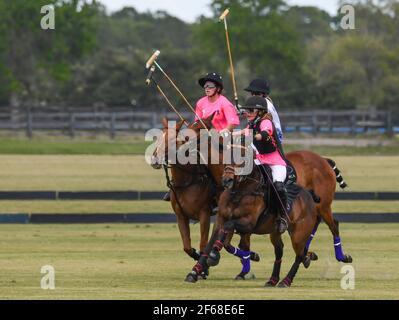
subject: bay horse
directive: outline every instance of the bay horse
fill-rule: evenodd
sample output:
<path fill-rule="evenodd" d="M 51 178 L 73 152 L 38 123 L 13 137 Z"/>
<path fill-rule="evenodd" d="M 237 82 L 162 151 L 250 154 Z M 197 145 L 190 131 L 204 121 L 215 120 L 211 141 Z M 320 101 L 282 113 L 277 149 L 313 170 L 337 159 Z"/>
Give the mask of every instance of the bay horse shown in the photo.
<path fill-rule="evenodd" d="M 317 230 L 319 225 L 322 220 L 326 223 L 332 233 L 335 256 L 337 261 L 345 263 L 352 263 L 353 260 L 351 256 L 343 252 L 341 239 L 339 233 L 339 222 L 334 218 L 332 210 L 332 202 L 335 196 L 337 182 L 342 189 L 347 186 L 342 176 L 340 171 L 333 160 L 325 158 L 311 151 L 305 150 L 289 152 L 285 155 L 295 169 L 297 178 L 297 184 L 308 190 L 313 190 L 321 200 L 316 205 L 318 216 L 317 222 L 306 244 L 307 255 L 314 261 L 318 259 L 317 254 L 308 250 Z M 270 234 L 270 240 L 274 247 L 275 254 L 274 269 L 272 277 L 270 278 L 269 285 L 276 285 L 279 279 L 278 276 L 283 254 L 284 245 L 279 234 Z M 243 250 L 250 250 L 250 237 L 242 237 L 239 248 Z M 248 267 L 245 271 L 250 272 L 250 261 L 248 261 Z"/>
<path fill-rule="evenodd" d="M 175 212 L 184 250 L 186 254 L 195 260 L 198 260 L 201 252 L 203 252 L 208 241 L 210 225 L 210 217 L 212 214 L 212 205 L 217 202 L 218 188 L 222 190 L 221 181 L 223 170 L 223 165 L 219 166 L 221 170 L 217 171 L 217 180 L 213 175 L 205 164 L 184 164 L 174 163 L 168 164 L 168 145 L 176 145 L 176 150 L 184 143 L 177 141 L 177 134 L 182 127 L 184 122 L 182 121 L 176 124 L 175 132 L 168 128 L 168 121 L 165 117 L 162 121 L 163 126 L 162 135 L 158 140 L 154 151 L 151 158 L 151 166 L 155 169 L 159 169 L 164 168 L 167 176 L 167 184 L 171 191 L 171 203 L 173 211 Z M 199 251 L 192 247 L 190 233 L 190 220 L 200 221 L 200 236 Z M 250 251 L 250 259 L 253 261 L 260 261 L 258 253 Z M 170 167 L 172 179 L 170 179 L 166 170 Z M 200 276 L 206 279 L 207 270 Z M 246 243 L 250 239 L 242 239 L 241 242 Z"/>
<path fill-rule="evenodd" d="M 308 251 L 311 242 L 316 232 L 321 219 L 325 221 L 333 235 L 335 254 L 337 260 L 341 262 L 348 263 L 352 263 L 352 257 L 343 253 L 339 232 L 338 221 L 334 219 L 331 207 L 335 195 L 336 185 L 337 181 L 342 189 L 347 186 L 339 170 L 336 166 L 334 161 L 330 159 L 324 158 L 312 151 L 303 151 L 296 151 L 286 154 L 286 158 L 290 161 L 297 173 L 297 183 L 304 188 L 309 190 L 313 190 L 321 199 L 316 205 L 318 216 L 317 222 L 306 244 L 307 253 L 311 260 L 318 260 L 317 255 L 313 252 Z M 270 238 L 274 248 L 276 259 L 274 263 L 274 268 L 273 275 L 270 280 L 270 285 L 276 285 L 278 280 L 276 276 L 277 272 L 280 268 L 284 245 L 279 234 L 271 233 Z M 250 252 L 250 234 L 241 235 L 241 239 L 237 249 L 230 246 L 227 251 L 233 254 L 238 251 L 243 252 Z M 236 279 L 245 279 L 246 274 L 250 273 L 250 260 L 247 259 L 240 274 L 236 276 Z M 188 127 L 196 130 L 198 135 L 200 129 L 203 129 L 202 124 L 197 122 Z M 211 127 L 211 119 L 203 119 L 204 124 L 209 128 Z M 213 172 L 212 167 L 218 170 L 216 165 L 210 165 L 210 171 Z"/>
<path fill-rule="evenodd" d="M 266 200 L 267 188 L 272 188 L 271 178 L 266 179 L 259 166 L 255 165 L 249 175 L 236 175 L 235 171 L 238 166 L 228 164 L 224 166 L 223 183 L 225 190 L 219 198 L 219 210 L 217 214 L 213 235 L 200 259 L 186 278 L 186 282 L 196 282 L 198 274 L 204 269 L 218 264 L 220 257 L 219 251 L 224 247 L 228 249 L 230 241 L 235 231 L 241 234 L 271 234 L 271 239 L 281 235 L 276 232 L 275 221 L 276 215 L 269 212 L 277 209 Z M 288 230 L 296 256 L 293 264 L 287 275 L 277 286 L 282 287 L 290 287 L 301 263 L 308 267 L 311 260 L 307 253 L 306 244 L 317 222 L 318 215 L 315 203 L 317 197 L 296 184 L 291 186 L 295 189 L 296 198 L 292 203 Z M 273 275 L 280 272 L 279 264 L 278 269 L 274 268 Z M 277 285 L 269 280 L 266 285 Z M 251 148 L 250 152 L 254 152 L 250 146 L 247 151 Z"/>
<path fill-rule="evenodd" d="M 168 147 L 169 143 L 176 143 L 177 133 L 183 125 L 183 121 L 176 124 L 175 132 L 168 128 L 168 121 L 165 117 L 162 121 L 163 127 L 163 134 L 158 140 L 155 149 L 151 158 L 151 166 L 155 169 L 165 168 L 166 173 L 169 166 L 171 173 L 172 179 L 167 182 L 171 190 L 171 205 L 176 215 L 177 222 L 183 244 L 183 249 L 187 255 L 197 261 L 200 256 L 200 252 L 204 250 L 208 241 L 209 233 L 211 210 L 211 205 L 213 196 L 208 172 L 205 166 L 200 166 L 188 164 L 183 166 L 178 163 L 168 164 Z M 189 223 L 190 219 L 195 220 L 200 222 L 200 236 L 199 251 L 193 248 L 191 244 L 190 231 Z"/>

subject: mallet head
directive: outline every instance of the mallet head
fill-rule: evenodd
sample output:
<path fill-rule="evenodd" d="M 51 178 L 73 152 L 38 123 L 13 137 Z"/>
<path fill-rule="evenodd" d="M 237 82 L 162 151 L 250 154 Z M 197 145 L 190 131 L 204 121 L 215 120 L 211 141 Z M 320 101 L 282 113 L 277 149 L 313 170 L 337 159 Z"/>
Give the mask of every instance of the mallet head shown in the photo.
<path fill-rule="evenodd" d="M 154 53 L 149 59 L 146 63 L 146 68 L 148 69 L 153 65 L 155 60 L 156 60 L 160 53 L 159 49 L 158 51 L 157 49 Z"/>
<path fill-rule="evenodd" d="M 219 21 L 223 21 L 229 13 L 230 10 L 228 9 L 226 9 L 221 15 L 219 18 Z"/>

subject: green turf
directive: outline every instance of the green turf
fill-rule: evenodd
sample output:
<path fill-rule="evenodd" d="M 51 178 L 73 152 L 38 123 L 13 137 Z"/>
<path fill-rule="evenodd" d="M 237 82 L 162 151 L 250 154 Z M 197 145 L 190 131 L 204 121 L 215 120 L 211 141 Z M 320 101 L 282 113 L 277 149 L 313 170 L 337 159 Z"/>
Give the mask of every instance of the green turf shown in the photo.
<path fill-rule="evenodd" d="M 88 200 L 82 201 L 72 200 L 44 201 L 38 200 L 32 201 L 28 200 L 24 201 L 14 201 L 2 200 L 0 203 L 0 213 L 14 214 L 21 213 L 29 214 L 36 213 L 49 213 L 53 214 L 73 213 L 92 214 L 96 213 L 100 214 L 105 213 L 173 213 L 170 202 L 159 200 L 125 201 Z M 399 213 L 399 201 L 335 201 L 333 204 L 333 213 L 362 213 L 366 212 L 377 213 Z"/>
<path fill-rule="evenodd" d="M 103 213 L 119 213 L 123 214 L 128 213 L 173 213 L 170 202 L 167 202 L 159 200 L 149 201 L 145 200 L 139 201 L 104 201 L 100 200 L 75 201 L 60 200 L 56 201 L 0 201 L 0 212 L 3 213 L 13 214 L 20 213 L 30 214 L 35 213 L 48 213 L 52 214 L 75 213 L 79 214 L 92 213 L 102 214 Z"/>
<path fill-rule="evenodd" d="M 145 161 L 144 156 L 111 155 L 0 155 L 0 190 L 56 190 L 60 191 L 67 190 L 77 191 L 82 190 L 128 190 L 157 191 L 167 190 L 166 183 L 163 170 L 153 170 Z M 399 191 L 399 165 L 399 156 L 372 156 L 368 157 L 356 156 L 337 156 L 333 157 L 336 162 L 349 186 L 346 190 L 351 191 Z"/>
<path fill-rule="evenodd" d="M 344 290 L 340 288 L 342 263 L 335 261 L 331 235 L 325 225 L 321 225 L 311 248 L 320 256 L 306 271 L 301 265 L 292 287 L 288 289 L 263 288 L 265 281 L 272 271 L 273 251 L 268 239 L 263 236 L 253 236 L 251 248 L 261 253 L 262 261 L 253 264 L 253 272 L 258 276 L 256 280 L 236 282 L 231 279 L 240 271 L 240 262 L 223 251 L 220 265 L 212 269 L 208 280 L 192 284 L 185 283 L 183 279 L 193 266 L 193 260 L 184 254 L 176 225 L 0 225 L 0 242 L 2 246 L 0 253 L 0 299 L 233 299 L 237 300 L 250 299 L 399 299 L 399 257 L 397 246 L 399 239 L 398 224 L 341 224 L 341 234 L 344 250 L 354 256 L 355 290 Z M 41 269 L 43 265 L 52 265 L 55 269 L 55 290 L 40 289 Z M 283 238 L 286 243 L 281 275 L 288 273 L 293 257 L 293 252 L 286 233 Z M 194 224 L 192 234 L 193 243 L 197 246 L 199 226 Z"/>
<path fill-rule="evenodd" d="M 34 138 L 30 140 L 24 138 L 20 139 L 16 138 L 0 138 L 0 154 L 38 155 L 84 155 L 88 154 L 101 155 L 110 155 L 117 154 L 121 155 L 132 154 L 143 154 L 150 143 L 144 141 L 143 136 L 126 139 L 121 138 L 114 140 L 107 138 L 100 137 L 72 139 L 65 137 L 56 137 L 58 138 L 44 137 Z"/>
<path fill-rule="evenodd" d="M 143 154 L 150 143 L 144 141 L 144 133 L 139 133 L 129 136 L 117 136 L 116 139 L 110 139 L 107 135 L 87 136 L 80 136 L 73 139 L 63 136 L 36 135 L 30 140 L 23 136 L 16 137 L 14 132 L 9 135 L 0 135 L 0 154 L 39 155 L 84 155 L 88 154 L 97 155 L 122 155 Z M 301 138 L 303 138 L 304 145 L 285 145 L 283 149 L 287 152 L 307 148 L 318 153 L 336 156 L 341 155 L 399 155 L 399 145 L 396 140 L 390 140 L 393 145 L 385 146 L 368 146 L 364 147 L 332 146 L 314 146 L 306 147 L 306 141 L 314 137 L 306 135 Z M 287 137 L 298 138 L 302 136 L 298 134 L 287 135 Z M 369 137 L 370 139 L 383 140 L 383 137 Z M 344 136 L 341 138 L 350 139 L 357 139 L 353 137 Z M 334 137 L 339 139 L 339 135 Z"/>

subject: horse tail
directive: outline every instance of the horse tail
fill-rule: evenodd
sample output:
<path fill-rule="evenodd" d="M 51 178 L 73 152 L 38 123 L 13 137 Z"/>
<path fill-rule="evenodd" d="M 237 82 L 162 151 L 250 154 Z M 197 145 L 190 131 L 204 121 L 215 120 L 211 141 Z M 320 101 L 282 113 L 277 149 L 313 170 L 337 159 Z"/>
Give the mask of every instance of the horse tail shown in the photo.
<path fill-rule="evenodd" d="M 348 186 L 347 185 L 342 176 L 340 171 L 336 165 L 336 164 L 333 160 L 326 158 L 325 158 L 331 167 L 334 171 L 336 176 L 336 180 L 338 184 L 339 183 L 340 188 L 344 189 Z"/>
<path fill-rule="evenodd" d="M 314 202 L 316 203 L 320 203 L 321 202 L 321 198 L 316 194 L 314 190 L 311 189 L 309 190 L 308 191 L 312 197 Z"/>

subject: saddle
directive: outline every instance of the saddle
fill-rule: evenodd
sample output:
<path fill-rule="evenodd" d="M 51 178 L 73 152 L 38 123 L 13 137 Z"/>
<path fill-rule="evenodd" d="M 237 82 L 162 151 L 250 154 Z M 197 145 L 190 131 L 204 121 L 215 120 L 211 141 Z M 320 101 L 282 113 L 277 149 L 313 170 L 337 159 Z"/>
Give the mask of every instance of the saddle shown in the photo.
<path fill-rule="evenodd" d="M 297 178 L 296 170 L 289 161 L 287 164 L 287 176 L 284 185 L 287 191 L 287 213 L 289 214 L 291 211 L 293 203 L 302 189 L 303 188 L 296 184 Z M 267 183 L 264 192 L 264 198 L 266 203 L 270 204 L 262 215 L 262 216 L 267 215 L 277 210 L 275 209 L 281 207 L 276 197 L 277 197 L 274 190 L 270 185 L 270 183 Z M 261 171 L 264 177 L 265 181 L 269 181 L 268 176 L 272 178 L 270 166 L 262 165 Z"/>

